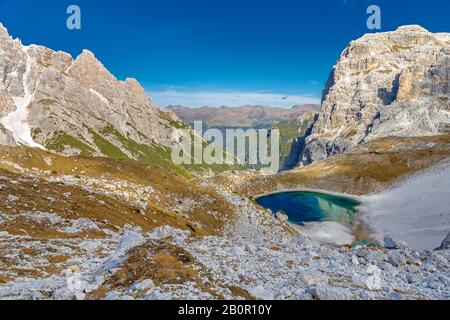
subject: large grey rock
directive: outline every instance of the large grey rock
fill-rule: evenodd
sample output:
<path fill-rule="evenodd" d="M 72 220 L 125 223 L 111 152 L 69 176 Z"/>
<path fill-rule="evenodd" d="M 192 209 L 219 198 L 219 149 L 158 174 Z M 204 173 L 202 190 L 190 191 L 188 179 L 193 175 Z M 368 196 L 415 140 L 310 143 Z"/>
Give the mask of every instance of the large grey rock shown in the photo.
<path fill-rule="evenodd" d="M 321 285 L 310 289 L 309 292 L 313 297 L 314 299 L 319 300 L 350 300 L 354 299 L 352 294 L 348 289 L 344 288 L 333 287 L 325 285 Z"/>
<path fill-rule="evenodd" d="M 399 240 L 393 239 L 389 237 L 385 237 L 384 240 L 384 245 L 386 249 L 401 249 L 408 250 L 409 248 L 408 244 L 406 242 Z"/>
<path fill-rule="evenodd" d="M 440 250 L 449 250 L 450 248 L 450 231 L 449 233 L 445 239 L 443 240 L 441 246 L 437 249 Z"/>
<path fill-rule="evenodd" d="M 395 136 L 407 137 L 416 136 L 431 136 L 450 132 L 450 79 L 448 75 L 450 71 L 450 34 L 446 33 L 433 34 L 418 26 L 404 26 L 393 32 L 368 34 L 353 42 L 344 50 L 332 72 L 324 91 L 321 111 L 309 135 L 305 137 L 301 147 L 291 150 L 297 155 L 290 155 L 291 159 L 298 159 L 298 165 L 305 165 L 319 161 L 336 154 L 343 153 L 362 143 L 382 137 Z"/>
<path fill-rule="evenodd" d="M 328 282 L 328 277 L 324 274 L 318 271 L 314 270 L 303 270 L 299 272 L 298 277 L 298 283 L 301 287 L 306 288 L 308 288 L 316 285 L 323 284 Z"/>
<path fill-rule="evenodd" d="M 397 249 L 397 245 L 396 241 L 389 237 L 385 237 L 384 240 L 384 245 L 386 249 Z"/>
<path fill-rule="evenodd" d="M 399 251 L 390 251 L 392 252 L 388 252 L 388 261 L 395 267 L 401 267 L 405 265 L 406 265 L 407 262 L 405 256 Z"/>

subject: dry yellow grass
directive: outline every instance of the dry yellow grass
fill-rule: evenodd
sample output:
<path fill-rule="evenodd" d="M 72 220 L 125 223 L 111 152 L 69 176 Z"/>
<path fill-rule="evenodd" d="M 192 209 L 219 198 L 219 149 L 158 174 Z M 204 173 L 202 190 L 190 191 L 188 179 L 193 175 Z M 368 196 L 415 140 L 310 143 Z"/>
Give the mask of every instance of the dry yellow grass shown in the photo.
<path fill-rule="evenodd" d="M 67 158 L 40 150 L 20 147 L 16 148 L 6 147 L 0 147 L 0 171 L 2 167 L 4 175 L 13 175 L 18 178 L 23 175 L 17 166 L 33 173 L 37 169 L 41 172 L 53 172 L 53 175 L 62 175 L 76 177 L 83 176 L 112 182 L 123 181 L 142 186 L 152 186 L 156 191 L 157 199 L 149 197 L 147 213 L 143 216 L 134 208 L 120 199 L 97 195 L 94 196 L 106 205 L 98 205 L 89 200 L 88 196 L 92 194 L 79 187 L 48 183 L 40 183 L 35 187 L 31 182 L 22 190 L 13 185 L 6 189 L 0 191 L 7 196 L 11 192 L 20 196 L 24 204 L 30 204 L 42 211 L 52 210 L 66 218 L 74 219 L 83 217 L 98 220 L 107 219 L 113 226 L 122 227 L 128 223 L 142 227 L 146 232 L 158 226 L 167 225 L 191 231 L 197 235 L 211 235 L 220 233 L 223 228 L 224 219 L 220 219 L 207 213 L 204 207 L 208 206 L 208 210 L 217 212 L 222 218 L 231 218 L 235 214 L 229 204 L 224 201 L 221 195 L 210 189 L 198 185 L 161 167 L 147 165 L 139 162 L 114 160 L 105 158 L 85 158 L 81 157 Z M 197 205 L 183 217 L 171 210 L 179 204 L 180 199 L 196 199 Z M 51 204 L 45 199 L 51 197 L 57 199 Z M 67 199 L 63 197 L 63 193 L 70 193 L 71 197 Z M 44 189 L 49 191 L 44 194 L 37 194 Z M 0 210 L 5 204 L 0 201 Z M 211 199 L 207 203 L 201 199 Z M 20 206 L 17 210 L 26 210 Z M 126 192 L 131 190 L 124 189 L 120 191 Z M 50 231 L 44 230 L 43 235 Z M 48 236 L 54 237 L 55 233 Z"/>
<path fill-rule="evenodd" d="M 170 243 L 170 240 L 160 240 L 156 241 L 150 241 L 130 251 L 127 260 L 118 271 L 117 271 L 96 290 L 89 295 L 88 299 L 95 299 L 104 298 L 105 293 L 118 288 L 128 288 L 132 285 L 148 279 L 152 280 L 156 286 L 173 285 L 179 285 L 187 283 L 193 283 L 204 292 L 208 292 L 217 299 L 221 299 L 224 297 L 215 292 L 212 288 L 211 284 L 205 283 L 204 278 L 205 267 L 197 263 L 195 259 L 185 250 Z M 248 292 L 236 286 L 223 285 L 223 287 L 229 289 L 233 296 L 248 299 L 254 299 Z"/>
<path fill-rule="evenodd" d="M 8 282 L 20 277 L 41 278 L 59 274 L 68 268 L 67 261 L 79 254 L 84 255 L 82 248 L 73 248 L 73 256 L 67 257 L 47 249 L 39 250 L 27 249 L 28 242 L 34 242 L 33 246 L 39 246 L 39 242 L 46 244 L 59 239 L 63 241 L 82 239 L 102 239 L 110 236 L 102 231 L 106 229 L 117 232 L 126 225 L 140 227 L 145 233 L 161 226 L 169 226 L 190 231 L 193 236 L 218 235 L 223 231 L 224 221 L 234 216 L 234 211 L 221 195 L 162 168 L 131 161 L 118 161 L 101 158 L 67 158 L 39 150 L 21 147 L 17 148 L 0 147 L 0 177 L 4 177 L 0 182 L 0 213 L 13 219 L 0 219 L 0 231 L 16 236 L 28 236 L 30 240 L 20 240 L 11 245 L 0 249 L 0 282 Z M 58 226 L 43 220 L 30 219 L 26 212 L 41 212 L 55 214 L 65 221 L 72 221 L 84 218 L 93 222 L 101 229 L 70 233 L 62 231 Z M 117 192 L 108 195 L 84 188 L 81 177 L 93 178 L 118 186 Z M 147 209 L 138 208 L 133 199 L 129 201 L 121 195 L 134 189 L 148 186 L 154 188 L 154 193 L 146 195 Z M 177 268 L 165 268 L 171 264 L 160 261 L 157 265 L 165 265 L 155 274 L 162 279 L 179 276 Z M 36 266 L 30 269 L 22 268 L 24 261 L 36 261 L 45 258 L 49 264 Z M 181 213 L 174 209 L 186 200 L 193 200 L 196 204 Z M 71 176 L 76 183 L 51 182 L 50 180 L 59 176 Z M 12 203 L 7 199 L 11 194 L 19 199 Z M 193 271 L 188 268 L 183 268 L 186 277 Z M 120 182 L 130 182 L 123 187 Z M 99 252 L 99 257 L 106 253 Z M 21 254 L 15 254 L 17 249 Z"/>
<path fill-rule="evenodd" d="M 450 157 L 450 134 L 434 137 L 410 138 L 385 138 L 371 142 L 356 148 L 350 153 L 335 156 L 312 165 L 272 176 L 257 176 L 246 181 L 243 185 L 234 187 L 238 192 L 250 195 L 256 195 L 279 190 L 301 188 L 311 188 L 360 195 L 376 192 L 388 187 L 401 178 L 413 173 L 431 166 Z"/>

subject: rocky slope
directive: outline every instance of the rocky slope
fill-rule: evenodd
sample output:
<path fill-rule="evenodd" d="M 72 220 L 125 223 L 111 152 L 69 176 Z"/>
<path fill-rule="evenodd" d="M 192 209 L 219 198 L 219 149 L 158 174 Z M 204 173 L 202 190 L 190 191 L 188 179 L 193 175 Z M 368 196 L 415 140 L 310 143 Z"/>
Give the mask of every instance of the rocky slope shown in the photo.
<path fill-rule="evenodd" d="M 297 118 L 308 112 L 317 112 L 320 106 L 307 104 L 308 105 L 298 105 L 294 106 L 290 109 L 286 109 L 260 106 L 246 106 L 234 108 L 230 107 L 213 108 L 207 107 L 198 108 L 198 109 L 187 108 L 180 106 L 169 106 L 168 108 L 178 115 L 184 121 L 188 123 L 195 121 L 204 121 L 208 127 L 240 127 L 244 128 L 249 127 L 266 126 L 270 126 L 278 122 Z"/>
<path fill-rule="evenodd" d="M 292 163 L 291 167 L 298 165 L 306 165 L 349 150 L 362 143 L 383 137 L 398 136 L 402 137 L 431 136 L 449 132 L 450 128 L 450 34 L 446 33 L 433 34 L 418 26 L 404 26 L 393 32 L 377 34 L 368 34 L 353 42 L 345 49 L 331 74 L 323 94 L 321 112 L 310 133 L 302 144 L 293 147 L 293 158 L 298 158 L 297 163 Z"/>
<path fill-rule="evenodd" d="M 308 112 L 293 121 L 292 120 L 288 121 L 281 122 L 275 126 L 280 129 L 280 132 L 283 132 L 283 128 L 286 123 L 288 128 L 295 129 L 292 133 L 290 141 L 281 141 L 281 147 L 283 156 L 283 160 L 281 168 L 281 171 L 285 171 L 296 167 L 299 162 L 301 155 L 306 143 L 306 139 L 311 133 L 313 126 L 316 121 L 318 117 L 318 112 Z"/>
<path fill-rule="evenodd" d="M 106 158 L 66 158 L 37 149 L 1 147 L 0 154 L 0 299 L 283 299 L 322 300 L 345 299 L 450 299 L 449 286 L 450 250 L 416 252 L 401 242 L 387 239 L 385 247 L 336 247 L 318 244 L 294 232 L 286 223 L 248 199 L 222 187 L 213 180 L 192 183 L 161 168 L 130 161 L 116 161 Z"/>
<path fill-rule="evenodd" d="M 75 60 L 67 53 L 54 51 L 38 45 L 25 46 L 17 39 L 13 40 L 4 27 L 0 24 L 0 143 L 10 145 L 15 143 L 54 151 L 66 155 L 105 156 L 123 159 L 151 160 L 165 153 L 179 138 L 179 129 L 185 126 L 171 111 L 160 109 L 155 105 L 135 79 L 117 80 L 95 57 L 91 52 L 85 50 Z"/>

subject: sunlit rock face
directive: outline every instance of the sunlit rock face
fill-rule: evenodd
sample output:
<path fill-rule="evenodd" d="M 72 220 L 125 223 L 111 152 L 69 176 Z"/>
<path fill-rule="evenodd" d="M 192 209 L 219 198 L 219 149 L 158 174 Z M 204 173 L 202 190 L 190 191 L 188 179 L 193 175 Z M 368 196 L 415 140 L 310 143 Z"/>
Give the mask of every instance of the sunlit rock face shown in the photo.
<path fill-rule="evenodd" d="M 137 80 L 131 79 L 120 81 L 113 76 L 91 52 L 85 50 L 75 60 L 67 53 L 54 51 L 45 47 L 35 45 L 23 46 L 19 39 L 13 40 L 4 27 L 0 24 L 0 123 L 4 132 L 9 132 L 9 139 L 5 133 L 1 141 L 5 143 L 17 143 L 35 147 L 46 148 L 67 155 L 85 154 L 103 157 L 108 149 L 118 148 L 120 153 L 132 159 L 138 158 L 138 147 L 130 148 L 131 143 L 142 145 L 155 145 L 171 148 L 176 142 L 177 132 L 182 125 L 177 117 L 172 112 L 159 109 L 148 96 Z"/>
<path fill-rule="evenodd" d="M 311 134 L 307 137 L 297 165 L 305 165 L 319 161 L 336 154 L 345 152 L 357 145 L 380 137 L 397 136 L 431 136 L 450 132 L 450 33 L 433 34 L 418 26 L 404 26 L 393 32 L 368 34 L 353 42 L 345 49 L 334 68 L 324 90 L 321 112 L 313 127 Z"/>

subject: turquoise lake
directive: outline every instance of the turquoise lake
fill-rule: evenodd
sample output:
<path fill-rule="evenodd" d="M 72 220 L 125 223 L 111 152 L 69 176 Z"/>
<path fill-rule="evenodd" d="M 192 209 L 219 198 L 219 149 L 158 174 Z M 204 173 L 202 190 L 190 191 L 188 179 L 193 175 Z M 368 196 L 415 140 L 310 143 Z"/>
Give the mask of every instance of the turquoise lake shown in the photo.
<path fill-rule="evenodd" d="M 284 192 L 266 196 L 256 199 L 258 204 L 270 210 L 274 213 L 281 211 L 288 215 L 290 223 L 301 224 L 305 222 L 331 221 L 352 226 L 355 226 L 356 207 L 361 204 L 358 201 L 344 197 L 312 192 Z"/>

